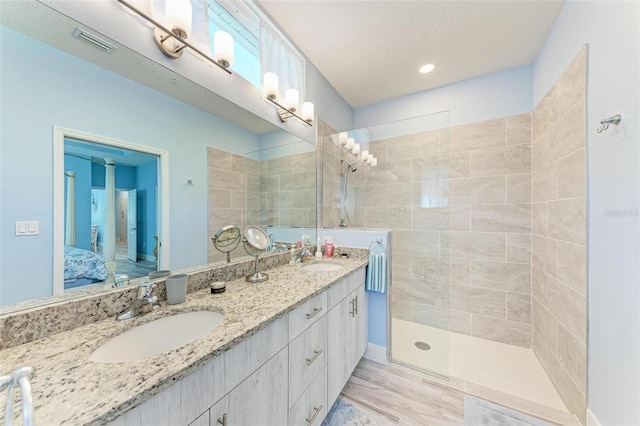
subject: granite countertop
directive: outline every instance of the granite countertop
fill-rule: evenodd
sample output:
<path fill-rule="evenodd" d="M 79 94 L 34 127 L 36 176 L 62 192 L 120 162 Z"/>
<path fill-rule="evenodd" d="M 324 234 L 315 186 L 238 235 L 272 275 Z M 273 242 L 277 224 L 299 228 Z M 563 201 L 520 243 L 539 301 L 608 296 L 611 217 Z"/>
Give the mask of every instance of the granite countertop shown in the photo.
<path fill-rule="evenodd" d="M 365 258 L 331 259 L 344 266 L 339 271 L 311 272 L 302 270 L 299 264 L 282 266 L 268 271 L 270 280 L 259 284 L 249 284 L 242 278 L 227 283 L 226 292 L 212 295 L 208 289 L 189 294 L 185 303 L 177 305 L 164 305 L 156 311 L 130 320 L 118 321 L 112 318 L 0 351 L 2 370 L 8 372 L 20 366 L 33 366 L 37 371 L 32 383 L 36 422 L 40 425 L 79 424 L 104 424 L 125 413 L 204 365 L 209 361 L 240 342 L 367 263 Z M 88 360 L 89 355 L 107 340 L 134 326 L 179 312 L 203 310 L 222 311 L 225 315 L 224 322 L 208 335 L 178 349 L 139 361 L 114 364 L 98 364 Z M 0 407 L 4 407 L 4 391 L 0 397 Z"/>

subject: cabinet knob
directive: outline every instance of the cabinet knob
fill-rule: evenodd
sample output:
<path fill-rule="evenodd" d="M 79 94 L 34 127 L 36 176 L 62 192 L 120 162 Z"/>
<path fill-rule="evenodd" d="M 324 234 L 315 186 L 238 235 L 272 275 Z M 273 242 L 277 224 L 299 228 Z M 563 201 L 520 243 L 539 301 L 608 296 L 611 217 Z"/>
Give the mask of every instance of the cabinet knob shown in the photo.
<path fill-rule="evenodd" d="M 309 426 L 313 423 L 323 408 L 323 405 L 319 405 L 318 407 L 314 407 L 314 414 L 310 417 L 312 418 L 306 418 L 307 424 L 305 425 Z"/>

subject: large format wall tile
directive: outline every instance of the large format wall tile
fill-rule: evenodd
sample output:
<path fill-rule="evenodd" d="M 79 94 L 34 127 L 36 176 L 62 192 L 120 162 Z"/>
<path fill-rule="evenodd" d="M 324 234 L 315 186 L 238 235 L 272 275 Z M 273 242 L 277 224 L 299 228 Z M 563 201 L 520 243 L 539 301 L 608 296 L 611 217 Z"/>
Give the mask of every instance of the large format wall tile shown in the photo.
<path fill-rule="evenodd" d="M 531 302 L 531 185 L 532 115 L 527 113 L 498 119 L 370 142 L 368 150 L 378 157 L 378 168 L 359 167 L 356 173 L 349 176 L 354 183 L 356 223 L 368 228 L 379 227 L 391 228 L 394 233 L 393 260 L 394 305 L 398 310 L 391 315 L 472 335 L 472 316 L 496 319 L 475 331 L 495 340 L 525 346 L 530 346 Z M 325 205 L 340 206 L 340 196 L 326 197 L 328 177 L 323 177 Z M 331 149 L 323 147 L 323 154 Z"/>
<path fill-rule="evenodd" d="M 505 234 L 497 233 L 487 233 L 452 232 L 441 235 L 441 252 L 446 256 L 486 260 L 504 260 L 506 257 L 506 251 Z"/>
<path fill-rule="evenodd" d="M 558 279 L 568 285 L 582 295 L 586 295 L 586 247 L 583 245 L 571 244 L 573 243 L 558 242 Z"/>
<path fill-rule="evenodd" d="M 531 328 L 530 324 L 521 323 L 512 321 L 486 317 L 478 315 L 474 315 L 472 319 L 472 335 L 478 337 L 524 347 L 530 347 L 531 341 Z"/>
<path fill-rule="evenodd" d="M 531 264 L 531 235 L 527 233 L 521 234 L 509 233 L 507 236 L 507 261 L 512 262 Z"/>
<path fill-rule="evenodd" d="M 586 60 L 587 50 L 585 46 L 578 54 L 554 86 L 533 110 L 532 175 L 532 296 L 533 349 L 567 407 L 585 424 L 586 388 L 586 211 Z"/>
<path fill-rule="evenodd" d="M 548 210 L 549 230 L 549 236 L 563 241 L 572 242 L 578 244 L 586 244 L 586 201 L 584 197 L 553 201 L 549 202 Z"/>
<path fill-rule="evenodd" d="M 471 206 L 471 231 L 498 232 L 527 233 L 531 231 L 531 204 L 511 204 L 509 205 L 477 205 Z"/>
<path fill-rule="evenodd" d="M 471 151 L 470 156 L 470 173 L 471 177 L 491 176 L 524 173 L 530 173 L 531 161 L 531 146 L 527 144 L 516 145 L 478 150 Z"/>
<path fill-rule="evenodd" d="M 531 268 L 529 264 L 523 263 L 513 263 L 489 261 L 471 260 L 470 278 L 470 282 L 472 286 L 530 294 L 531 290 Z"/>
<path fill-rule="evenodd" d="M 557 241 L 553 239 L 532 235 L 532 264 L 555 277 L 557 274 Z"/>
<path fill-rule="evenodd" d="M 466 179 L 452 179 L 448 181 L 448 185 L 449 191 L 448 195 L 449 199 L 449 204 L 453 205 L 458 204 L 493 204 L 504 203 L 506 198 L 506 176 L 495 176 L 493 177 L 465 178 Z"/>
<path fill-rule="evenodd" d="M 506 118 L 506 129 L 507 145 L 530 144 L 531 142 L 531 123 L 532 113 L 525 113 L 519 115 L 511 116 Z"/>
<path fill-rule="evenodd" d="M 452 152 L 465 151 L 490 147 L 505 145 L 505 134 L 506 130 L 505 119 L 496 119 L 487 121 L 474 123 L 458 126 L 451 128 L 450 135 L 448 142 L 441 143 L 441 152 Z"/>

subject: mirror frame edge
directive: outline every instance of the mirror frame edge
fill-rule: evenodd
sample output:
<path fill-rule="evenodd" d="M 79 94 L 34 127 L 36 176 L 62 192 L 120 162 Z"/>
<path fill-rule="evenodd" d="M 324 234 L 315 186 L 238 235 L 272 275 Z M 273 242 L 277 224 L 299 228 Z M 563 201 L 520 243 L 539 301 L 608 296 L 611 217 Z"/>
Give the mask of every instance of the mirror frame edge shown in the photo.
<path fill-rule="evenodd" d="M 53 245 L 52 296 L 64 294 L 64 176 L 64 138 L 78 139 L 93 143 L 112 146 L 158 156 L 158 223 L 158 269 L 169 269 L 170 248 L 169 183 L 169 152 L 164 149 L 147 146 L 55 125 L 53 125 Z"/>

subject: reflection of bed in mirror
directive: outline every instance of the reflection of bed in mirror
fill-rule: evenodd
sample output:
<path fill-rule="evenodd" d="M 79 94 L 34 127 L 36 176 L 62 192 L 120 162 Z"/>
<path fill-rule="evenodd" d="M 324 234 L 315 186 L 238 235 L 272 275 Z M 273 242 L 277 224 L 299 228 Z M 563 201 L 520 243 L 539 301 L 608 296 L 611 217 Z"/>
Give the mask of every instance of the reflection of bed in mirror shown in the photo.
<path fill-rule="evenodd" d="M 102 256 L 90 251 L 73 247 L 65 246 L 64 255 L 64 288 L 68 289 L 104 281 L 107 277 L 108 273 Z"/>

